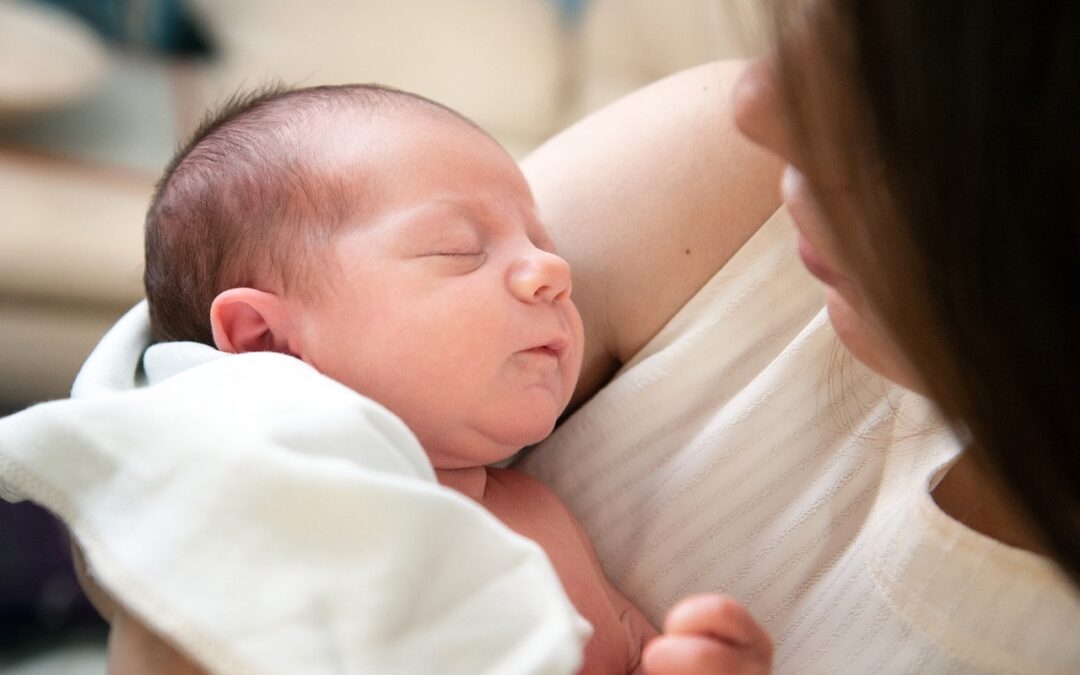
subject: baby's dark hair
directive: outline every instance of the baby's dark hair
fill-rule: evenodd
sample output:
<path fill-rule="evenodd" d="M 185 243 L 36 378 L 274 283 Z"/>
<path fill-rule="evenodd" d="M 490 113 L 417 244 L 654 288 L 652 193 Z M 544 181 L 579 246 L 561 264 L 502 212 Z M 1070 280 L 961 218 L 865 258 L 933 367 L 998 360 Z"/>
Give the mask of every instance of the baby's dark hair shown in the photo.
<path fill-rule="evenodd" d="M 170 161 L 156 187 L 146 218 L 144 283 L 155 341 L 193 341 L 214 345 L 209 314 L 214 297 L 228 288 L 276 284 L 283 290 L 303 290 L 315 254 L 346 219 L 360 208 L 365 197 L 362 181 L 348 180 L 320 162 L 311 139 L 319 133 L 328 113 L 357 110 L 383 116 L 410 113 L 443 116 L 480 128 L 454 110 L 418 95 L 375 84 L 349 84 L 290 89 L 278 85 L 231 97 L 216 114 L 210 114 Z"/>

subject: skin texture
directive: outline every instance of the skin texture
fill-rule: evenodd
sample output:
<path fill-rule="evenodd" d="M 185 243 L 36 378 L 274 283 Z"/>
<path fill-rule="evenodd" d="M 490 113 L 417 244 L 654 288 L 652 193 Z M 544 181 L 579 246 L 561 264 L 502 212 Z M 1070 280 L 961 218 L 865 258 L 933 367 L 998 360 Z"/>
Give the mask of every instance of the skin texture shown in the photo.
<path fill-rule="evenodd" d="M 108 666 L 108 675 L 142 675 L 148 673 L 159 675 L 199 675 L 205 672 L 169 643 L 161 639 L 140 621 L 125 611 L 120 610 L 113 617 L 110 623 L 108 646 L 109 659 Z"/>
<path fill-rule="evenodd" d="M 487 469 L 483 492 L 479 494 L 466 492 L 513 530 L 533 540 L 545 550 L 576 608 L 593 625 L 594 635 L 585 648 L 585 666 L 579 674 L 641 673 L 642 646 L 657 634 L 639 610 L 609 582 L 603 572 L 590 540 L 577 521 L 552 491 L 532 477 L 513 470 Z M 447 486 L 446 477 L 440 474 L 440 480 Z"/>
<path fill-rule="evenodd" d="M 654 675 L 684 673 L 730 673 L 763 674 L 771 672 L 772 644 L 768 635 L 738 602 L 727 596 L 711 594 L 691 596 L 681 601 L 669 612 L 664 625 L 664 637 L 651 642 L 642 657 L 646 672 Z"/>

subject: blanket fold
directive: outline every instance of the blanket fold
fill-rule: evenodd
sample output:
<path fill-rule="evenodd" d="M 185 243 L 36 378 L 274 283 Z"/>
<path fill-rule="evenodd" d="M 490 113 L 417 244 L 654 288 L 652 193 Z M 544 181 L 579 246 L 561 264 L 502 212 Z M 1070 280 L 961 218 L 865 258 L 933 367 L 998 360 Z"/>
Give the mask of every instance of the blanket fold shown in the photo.
<path fill-rule="evenodd" d="M 42 404 L 0 421 L 0 494 L 9 500 L 31 499 L 63 519 L 85 552 L 92 576 L 127 608 L 214 673 L 573 673 L 590 630 L 568 601 L 547 558 L 536 544 L 513 533 L 476 504 L 439 486 L 423 450 L 406 426 L 387 410 L 293 358 L 277 354 L 226 355 L 204 345 L 177 343 L 150 346 L 145 304 L 138 305 L 106 336 L 77 378 L 73 399 Z"/>

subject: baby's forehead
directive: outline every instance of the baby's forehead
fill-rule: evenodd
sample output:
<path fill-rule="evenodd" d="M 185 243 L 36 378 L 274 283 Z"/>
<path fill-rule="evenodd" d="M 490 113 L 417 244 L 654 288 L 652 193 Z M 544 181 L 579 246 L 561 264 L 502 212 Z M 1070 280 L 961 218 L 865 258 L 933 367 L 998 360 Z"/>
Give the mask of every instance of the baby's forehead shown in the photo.
<path fill-rule="evenodd" d="M 354 106 L 314 119 L 312 133 L 305 144 L 308 165 L 317 182 L 337 184 L 348 197 L 350 225 L 365 229 L 382 220 L 382 228 L 433 228 L 456 222 L 484 224 L 503 221 L 524 224 L 532 235 L 547 236 L 537 217 L 532 194 L 516 161 L 487 133 L 444 110 L 425 107 L 400 111 L 394 114 Z"/>
<path fill-rule="evenodd" d="M 357 137 L 366 135 L 384 142 L 396 140 L 400 145 L 408 141 L 394 130 L 407 130 L 469 142 L 479 136 L 491 142 L 496 142 L 488 133 L 470 121 L 449 110 L 430 104 L 411 105 L 403 107 L 390 104 L 373 107 L 363 103 L 351 102 L 316 113 L 309 121 L 312 125 L 306 131 L 316 130 L 318 140 L 337 143 L 344 137 Z"/>
<path fill-rule="evenodd" d="M 413 157 L 419 152 L 429 163 L 438 164 L 442 153 L 451 152 L 456 159 L 466 158 L 476 165 L 483 164 L 492 172 L 521 174 L 516 164 L 492 137 L 469 123 L 441 110 L 408 110 L 398 114 L 390 114 L 385 111 L 358 110 L 354 108 L 328 112 L 304 125 L 295 125 L 287 132 L 294 136 L 295 142 L 286 144 L 303 157 L 307 165 L 320 172 L 335 174 L 341 179 L 354 180 L 361 176 L 380 180 L 392 186 L 410 182 L 414 177 L 414 172 L 430 168 L 420 163 L 400 167 L 402 157 Z"/>

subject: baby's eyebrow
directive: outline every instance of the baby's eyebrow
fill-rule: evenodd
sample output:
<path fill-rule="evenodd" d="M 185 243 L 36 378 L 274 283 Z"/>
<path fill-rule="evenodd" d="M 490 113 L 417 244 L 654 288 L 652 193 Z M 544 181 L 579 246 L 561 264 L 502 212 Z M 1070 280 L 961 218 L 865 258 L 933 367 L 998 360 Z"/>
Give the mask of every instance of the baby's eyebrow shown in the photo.
<path fill-rule="evenodd" d="M 535 242 L 553 249 L 554 243 L 534 208 L 519 208 L 512 214 L 501 214 L 481 199 L 450 195 L 431 198 L 397 215 L 393 221 L 393 227 L 400 227 L 407 234 L 416 234 L 454 227 L 459 228 L 466 227 L 480 236 L 493 236 L 501 232 L 523 227 L 526 235 Z"/>
<path fill-rule="evenodd" d="M 372 225 L 378 228 L 394 232 L 401 232 L 407 234 L 415 234 L 432 229 L 433 226 L 445 223 L 473 222 L 473 218 L 469 215 L 468 210 L 448 199 L 437 199 L 423 202 L 385 215 Z"/>
<path fill-rule="evenodd" d="M 459 226 L 464 223 L 479 229 L 481 224 L 478 220 L 474 211 L 456 200 L 450 199 L 439 199 L 427 203 L 421 207 L 414 221 L 429 225 L 450 225 Z"/>
<path fill-rule="evenodd" d="M 429 201 L 399 213 L 382 224 L 385 228 L 385 235 L 403 245 L 447 243 L 452 239 L 458 246 L 474 240 L 478 244 L 489 236 L 487 230 L 469 210 L 446 200 L 441 200 L 437 203 Z"/>

